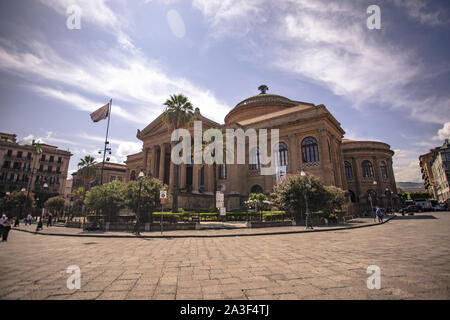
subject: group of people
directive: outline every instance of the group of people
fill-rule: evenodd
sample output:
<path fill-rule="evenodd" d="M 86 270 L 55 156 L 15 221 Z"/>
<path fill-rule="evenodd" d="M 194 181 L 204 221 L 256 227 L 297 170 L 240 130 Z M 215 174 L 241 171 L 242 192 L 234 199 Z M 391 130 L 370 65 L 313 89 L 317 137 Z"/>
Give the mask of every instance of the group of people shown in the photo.
<path fill-rule="evenodd" d="M 12 220 L 7 217 L 6 214 L 3 214 L 0 219 L 0 228 L 1 242 L 5 242 L 7 241 L 10 230 L 11 230 Z M 36 217 L 36 232 L 42 230 L 43 230 L 43 222 L 42 217 L 38 217 L 37 219 Z M 34 220 L 32 215 L 28 214 L 25 220 L 25 225 L 32 225 L 33 221 Z M 51 213 L 49 213 L 47 221 L 47 227 L 52 226 L 53 221 L 53 217 Z M 20 226 L 19 225 L 20 221 L 18 217 L 13 221 L 14 223 L 14 227 Z"/>

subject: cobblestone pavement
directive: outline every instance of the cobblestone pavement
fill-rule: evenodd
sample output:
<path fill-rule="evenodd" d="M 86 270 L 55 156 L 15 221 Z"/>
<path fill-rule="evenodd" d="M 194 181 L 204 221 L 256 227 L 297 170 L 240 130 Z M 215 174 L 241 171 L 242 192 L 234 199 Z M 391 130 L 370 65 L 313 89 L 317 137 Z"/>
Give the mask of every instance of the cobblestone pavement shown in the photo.
<path fill-rule="evenodd" d="M 113 239 L 41 236 L 12 230 L 8 242 L 0 244 L 0 299 L 204 299 L 411 299 L 450 299 L 450 212 L 417 215 L 413 217 L 399 217 L 383 225 L 358 229 L 310 233 L 248 237 L 161 239 Z M 381 270 L 381 289 L 369 290 L 365 282 L 369 276 L 366 271 L 369 265 L 378 265 Z M 77 290 L 67 290 L 67 279 L 71 275 L 65 272 L 70 265 L 78 265 L 81 270 L 81 288 Z M 432 215 L 436 219 L 423 219 Z"/>

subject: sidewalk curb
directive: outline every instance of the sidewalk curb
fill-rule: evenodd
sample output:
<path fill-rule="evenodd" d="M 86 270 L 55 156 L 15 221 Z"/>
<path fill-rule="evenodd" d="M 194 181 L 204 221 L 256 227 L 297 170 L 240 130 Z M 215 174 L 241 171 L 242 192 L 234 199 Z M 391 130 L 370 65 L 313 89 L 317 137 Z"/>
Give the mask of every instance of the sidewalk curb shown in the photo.
<path fill-rule="evenodd" d="M 298 231 L 276 232 L 270 232 L 247 234 L 241 233 L 243 234 L 205 235 L 182 235 L 160 236 L 147 236 L 125 235 L 103 235 L 81 234 L 67 234 L 45 233 L 35 232 L 27 230 L 19 229 L 10 229 L 12 230 L 38 235 L 48 236 L 71 237 L 98 238 L 109 238 L 152 239 L 184 238 L 220 238 L 239 237 L 262 236 L 273 235 L 296 234 L 307 233 L 322 232 L 337 231 L 355 229 L 377 226 L 382 225 L 388 222 L 397 216 L 393 216 L 381 223 L 365 224 L 367 225 L 345 227 L 337 228 L 333 228 L 318 230 L 304 230 Z"/>

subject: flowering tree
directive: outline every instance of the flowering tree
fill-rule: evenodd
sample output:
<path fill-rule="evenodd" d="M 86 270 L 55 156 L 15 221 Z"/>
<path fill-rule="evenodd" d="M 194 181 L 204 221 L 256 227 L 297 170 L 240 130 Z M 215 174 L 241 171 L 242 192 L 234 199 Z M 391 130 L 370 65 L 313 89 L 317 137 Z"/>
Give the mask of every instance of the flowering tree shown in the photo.
<path fill-rule="evenodd" d="M 281 180 L 275 187 L 273 193 L 271 194 L 273 202 L 279 207 L 285 210 L 293 212 L 296 219 L 297 220 L 303 221 L 303 214 L 306 209 L 305 197 L 307 199 L 309 210 L 312 212 L 325 209 L 329 197 L 328 193 L 320 180 L 310 175 L 302 176 L 298 174 L 296 175 L 290 175 L 285 179 Z"/>

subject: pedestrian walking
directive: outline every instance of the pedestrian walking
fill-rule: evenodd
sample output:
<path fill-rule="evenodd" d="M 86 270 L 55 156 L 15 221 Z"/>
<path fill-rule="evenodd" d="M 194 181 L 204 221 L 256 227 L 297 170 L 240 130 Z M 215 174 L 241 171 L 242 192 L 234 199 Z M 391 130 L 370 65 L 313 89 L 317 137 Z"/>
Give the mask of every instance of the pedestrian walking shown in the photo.
<path fill-rule="evenodd" d="M 7 219 L 5 214 L 3 214 L 0 218 L 0 238 L 3 239 L 3 235 L 5 231 L 5 229 L 3 225 L 3 224 L 5 221 Z"/>
<path fill-rule="evenodd" d="M 376 215 L 378 218 L 378 222 L 383 223 L 383 214 L 381 209 L 377 207 L 376 214 Z"/>
<path fill-rule="evenodd" d="M 2 226 L 2 241 L 7 242 L 8 235 L 11 228 L 11 225 L 8 218 L 7 219 L 6 215 L 3 215 L 1 219 L 0 218 L 0 222 Z"/>
<path fill-rule="evenodd" d="M 25 221 L 25 225 L 29 224 L 30 226 L 32 223 L 32 219 L 33 219 L 31 214 L 29 213 L 27 216 L 27 217 Z"/>
<path fill-rule="evenodd" d="M 51 213 L 50 212 L 48 216 L 47 227 L 52 226 L 52 218 L 53 218 Z"/>
<path fill-rule="evenodd" d="M 14 223 L 14 227 L 18 227 L 20 223 L 20 220 L 18 216 L 17 216 Z"/>

